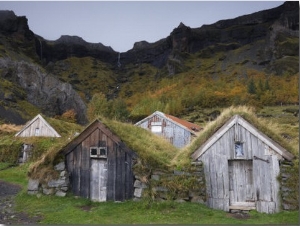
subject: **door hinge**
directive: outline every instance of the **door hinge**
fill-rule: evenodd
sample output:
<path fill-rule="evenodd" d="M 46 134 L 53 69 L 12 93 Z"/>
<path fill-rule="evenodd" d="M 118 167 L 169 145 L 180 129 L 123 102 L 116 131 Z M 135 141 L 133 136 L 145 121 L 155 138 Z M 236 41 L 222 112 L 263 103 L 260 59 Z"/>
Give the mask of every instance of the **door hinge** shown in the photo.
<path fill-rule="evenodd" d="M 259 160 L 269 163 L 269 160 L 267 160 L 260 158 L 256 156 L 254 156 L 252 157 L 256 160 Z"/>

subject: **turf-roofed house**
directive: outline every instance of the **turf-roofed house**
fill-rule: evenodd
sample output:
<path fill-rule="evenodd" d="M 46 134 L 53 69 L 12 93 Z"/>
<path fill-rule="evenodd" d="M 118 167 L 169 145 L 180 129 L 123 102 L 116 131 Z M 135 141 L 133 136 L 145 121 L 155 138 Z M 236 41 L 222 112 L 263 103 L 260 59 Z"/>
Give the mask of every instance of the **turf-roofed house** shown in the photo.
<path fill-rule="evenodd" d="M 103 123 L 98 120 L 96 120 L 74 139 L 64 147 L 61 151 L 65 157 L 66 169 L 69 174 L 71 191 L 75 195 L 88 198 L 94 201 L 121 201 L 133 198 L 134 190 L 133 184 L 134 182 L 134 178 L 132 166 L 136 154 L 121 141 L 119 137 L 112 133 Z"/>
<path fill-rule="evenodd" d="M 58 138 L 62 136 L 43 118 L 41 114 L 38 114 L 38 115 L 28 122 L 26 124 L 20 131 L 15 134 L 15 137 L 54 137 Z M 30 157 L 31 155 L 32 144 L 24 143 L 22 146 L 22 148 L 19 159 L 19 162 L 22 163 L 26 162 Z"/>
<path fill-rule="evenodd" d="M 260 123 L 254 123 L 253 117 L 246 117 L 247 115 L 234 114 L 215 121 L 212 127 L 208 130 L 203 132 L 203 137 L 197 149 L 192 155 L 192 160 L 203 162 L 205 175 L 207 196 L 207 205 L 212 208 L 226 211 L 239 210 L 249 210 L 254 209 L 259 212 L 272 213 L 279 212 L 281 207 L 279 175 L 281 161 L 287 160 L 291 160 L 295 157 L 282 146 L 265 134 L 271 128 L 257 127 Z"/>
<path fill-rule="evenodd" d="M 31 137 L 35 136 L 46 137 L 61 137 L 56 131 L 42 116 L 42 115 L 39 114 L 35 117 L 24 126 L 15 136 L 18 137 Z"/>
<path fill-rule="evenodd" d="M 174 116 L 163 113 L 159 111 L 155 111 L 155 112 L 142 120 L 136 123 L 135 125 L 148 130 L 155 134 L 163 137 L 176 147 L 181 148 L 189 144 L 192 140 L 192 138 L 196 137 L 196 133 L 201 130 L 200 126 L 182 119 L 180 119 Z"/>

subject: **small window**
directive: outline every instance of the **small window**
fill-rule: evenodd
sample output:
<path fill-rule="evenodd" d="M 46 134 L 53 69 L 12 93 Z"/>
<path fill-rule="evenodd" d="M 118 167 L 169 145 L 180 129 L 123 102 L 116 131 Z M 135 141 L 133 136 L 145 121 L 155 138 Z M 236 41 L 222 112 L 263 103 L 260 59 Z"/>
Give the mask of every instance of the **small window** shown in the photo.
<path fill-rule="evenodd" d="M 35 131 L 35 136 L 39 136 L 40 135 L 40 131 L 39 128 L 36 128 Z"/>
<path fill-rule="evenodd" d="M 90 150 L 90 155 L 93 156 L 97 156 L 97 149 L 98 151 L 97 147 L 91 147 Z"/>
<path fill-rule="evenodd" d="M 106 158 L 107 156 L 106 147 L 100 147 L 99 149 L 99 153 L 100 157 L 102 157 Z"/>
<path fill-rule="evenodd" d="M 162 133 L 162 123 L 160 122 L 152 122 L 151 125 L 151 132 L 156 133 Z"/>
<path fill-rule="evenodd" d="M 241 142 L 235 142 L 235 156 L 238 157 L 243 157 L 244 156 L 243 143 Z"/>
<path fill-rule="evenodd" d="M 90 157 L 93 158 L 107 158 L 107 148 L 105 147 L 90 147 Z"/>

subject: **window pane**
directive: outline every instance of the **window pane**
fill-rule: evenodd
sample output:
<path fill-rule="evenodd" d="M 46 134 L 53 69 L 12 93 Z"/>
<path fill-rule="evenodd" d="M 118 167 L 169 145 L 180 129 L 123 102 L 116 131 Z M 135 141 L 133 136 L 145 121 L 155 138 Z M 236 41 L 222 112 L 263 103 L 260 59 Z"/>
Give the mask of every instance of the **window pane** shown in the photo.
<path fill-rule="evenodd" d="M 91 153 L 90 151 L 91 155 L 97 155 L 97 148 L 92 148 L 90 149 Z"/>
<path fill-rule="evenodd" d="M 100 156 L 106 156 L 106 149 L 104 148 L 100 148 Z"/>
<path fill-rule="evenodd" d="M 244 156 L 243 145 L 242 143 L 238 142 L 236 142 L 235 145 L 235 153 L 237 157 Z"/>
<path fill-rule="evenodd" d="M 162 131 L 162 126 L 155 126 L 157 125 L 151 127 L 151 131 L 154 133 L 161 133 Z"/>
<path fill-rule="evenodd" d="M 36 128 L 35 131 L 35 136 L 39 136 L 39 128 Z"/>

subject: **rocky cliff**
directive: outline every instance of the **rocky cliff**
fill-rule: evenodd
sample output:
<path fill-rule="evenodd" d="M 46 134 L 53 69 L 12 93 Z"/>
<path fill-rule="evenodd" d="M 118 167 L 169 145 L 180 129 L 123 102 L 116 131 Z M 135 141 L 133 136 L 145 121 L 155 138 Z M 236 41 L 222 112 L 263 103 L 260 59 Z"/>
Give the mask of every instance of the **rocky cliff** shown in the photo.
<path fill-rule="evenodd" d="M 0 58 L 1 77 L 7 79 L 11 84 L 15 84 L 19 89 L 15 88 L 13 92 L 6 92 L 2 93 L 4 97 L 4 101 L 17 102 L 17 99 L 23 99 L 42 110 L 40 111 L 48 116 L 53 116 L 60 115 L 67 111 L 67 110 L 74 109 L 77 114 L 77 121 L 82 124 L 86 123 L 87 121 L 85 114 L 86 110 L 86 106 L 78 94 L 69 83 L 64 83 L 60 81 L 52 75 L 45 73 L 41 67 L 37 65 L 23 61 L 14 61 L 9 58 Z M 22 121 L 14 119 L 13 122 L 17 123 Z"/>
<path fill-rule="evenodd" d="M 204 25 L 198 28 L 191 28 L 181 23 L 168 36 L 154 43 L 143 41 L 136 42 L 131 50 L 123 53 L 118 53 L 111 48 L 100 43 L 88 43 L 79 37 L 62 35 L 58 40 L 50 41 L 34 33 L 29 29 L 26 16 L 18 17 L 11 11 L 0 11 L 0 73 L 2 81 L 0 85 L 0 100 L 2 104 L 0 108 L 0 118 L 7 121 L 19 123 L 30 118 L 31 113 L 21 110 L 25 108 L 19 104 L 20 100 L 25 101 L 39 109 L 45 114 L 50 116 L 62 114 L 66 110 L 72 109 L 76 111 L 80 123 L 86 123 L 86 104 L 94 93 L 100 90 L 110 98 L 115 98 L 121 93 L 123 97 L 130 98 L 137 90 L 132 84 L 139 82 L 139 92 L 143 92 L 146 84 L 150 84 L 151 79 L 159 83 L 160 79 L 193 69 L 200 70 L 213 77 L 218 77 L 221 73 L 234 74 L 234 65 L 242 66 L 244 70 L 252 69 L 277 75 L 294 74 L 299 71 L 299 43 L 295 41 L 299 39 L 299 7 L 298 2 L 286 2 L 279 7 L 227 20 L 222 20 L 210 25 Z M 85 57 L 87 63 L 80 68 L 71 59 L 83 59 Z M 206 59 L 211 59 L 214 63 L 207 63 Z M 200 66 L 205 62 L 206 66 Z M 140 81 L 146 79 L 144 83 Z"/>
<path fill-rule="evenodd" d="M 259 61 L 269 61 L 277 59 L 285 54 L 279 54 L 274 44 L 280 35 L 294 36 L 299 37 L 299 7 L 297 2 L 285 2 L 284 4 L 276 8 L 255 13 L 227 20 L 222 20 L 210 25 L 204 25 L 199 28 L 190 28 L 182 23 L 170 33 L 170 35 L 166 38 L 154 43 L 136 43 L 132 49 L 122 55 L 122 63 L 148 63 L 160 68 L 166 65 L 170 59 L 176 57 L 177 53 L 195 53 L 206 49 L 212 46 L 210 53 L 211 55 L 219 51 L 226 51 L 234 49 L 262 40 L 266 42 L 265 50 L 272 52 L 268 57 Z M 298 54 L 297 50 L 292 54 Z M 253 57 L 257 58 L 257 56 L 251 56 Z"/>
<path fill-rule="evenodd" d="M 18 17 L 11 11 L 0 11 L 0 42 L 3 47 L 1 51 L 0 66 L 0 74 L 1 78 L 0 87 L 0 99 L 1 103 L 0 114 L 1 119 L 7 122 L 19 124 L 26 122 L 32 115 L 27 114 L 32 110 L 22 109 L 25 101 L 41 110 L 40 111 L 48 116 L 60 115 L 69 109 L 74 109 L 77 114 L 77 119 L 79 123 L 83 124 L 87 122 L 85 114 L 86 106 L 78 94 L 74 90 L 70 84 L 62 82 L 53 75 L 45 72 L 41 65 L 38 64 L 39 60 L 34 45 L 36 38 L 33 32 L 29 29 L 26 17 Z"/>

